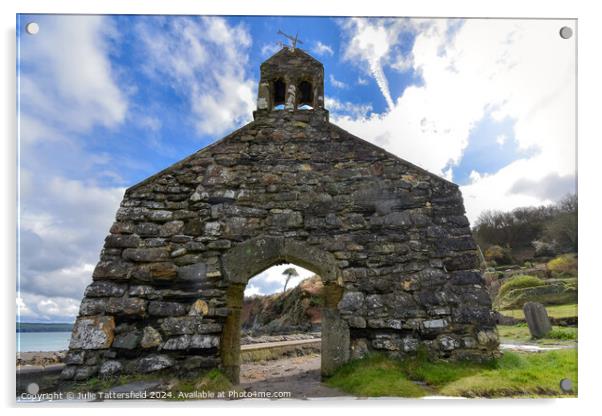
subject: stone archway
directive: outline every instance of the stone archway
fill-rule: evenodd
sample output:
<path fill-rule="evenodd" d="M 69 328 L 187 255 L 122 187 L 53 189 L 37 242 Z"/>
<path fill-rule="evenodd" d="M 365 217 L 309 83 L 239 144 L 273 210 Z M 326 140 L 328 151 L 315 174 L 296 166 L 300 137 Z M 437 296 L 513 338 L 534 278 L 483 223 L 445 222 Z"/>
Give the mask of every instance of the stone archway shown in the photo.
<path fill-rule="evenodd" d="M 245 285 L 251 277 L 273 265 L 286 262 L 295 263 L 320 275 L 326 286 L 323 326 L 322 373 L 328 375 L 345 360 L 377 351 L 400 357 L 424 348 L 434 358 L 483 360 L 497 354 L 498 341 L 491 302 L 478 267 L 478 256 L 458 186 L 382 150 L 330 123 L 323 99 L 324 66 L 303 51 L 283 49 L 262 64 L 255 120 L 224 138 L 127 189 L 83 298 L 74 328 L 63 378 L 71 380 L 165 371 L 183 377 L 221 366 L 233 381 L 238 379 L 240 308 Z M 314 104 L 308 112 L 295 110 L 295 82 L 285 92 L 286 111 L 271 111 L 272 79 L 312 79 Z"/>
<path fill-rule="evenodd" d="M 339 270 L 332 255 L 302 243 L 282 237 L 260 237 L 245 242 L 236 246 L 222 256 L 222 267 L 227 288 L 226 303 L 228 311 L 221 338 L 221 363 L 225 373 L 235 384 L 239 382 L 240 360 L 241 310 L 243 302 L 244 290 L 249 279 L 272 266 L 283 263 L 293 263 L 312 271 L 321 277 L 324 284 L 321 332 L 322 330 L 321 361 L 321 372 L 323 376 L 331 375 L 334 370 L 349 359 L 349 348 L 350 340 L 348 324 L 340 317 L 337 306 L 342 296 L 343 288 Z"/>

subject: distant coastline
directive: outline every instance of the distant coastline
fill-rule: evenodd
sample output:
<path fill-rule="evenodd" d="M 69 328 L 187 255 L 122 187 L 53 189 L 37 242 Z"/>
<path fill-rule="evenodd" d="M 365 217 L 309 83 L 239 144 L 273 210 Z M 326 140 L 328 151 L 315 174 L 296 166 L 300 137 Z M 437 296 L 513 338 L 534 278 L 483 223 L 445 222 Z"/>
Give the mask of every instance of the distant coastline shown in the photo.
<path fill-rule="evenodd" d="M 16 332 L 19 333 L 45 332 L 71 332 L 72 330 L 73 324 L 69 323 L 30 323 L 16 322 Z"/>

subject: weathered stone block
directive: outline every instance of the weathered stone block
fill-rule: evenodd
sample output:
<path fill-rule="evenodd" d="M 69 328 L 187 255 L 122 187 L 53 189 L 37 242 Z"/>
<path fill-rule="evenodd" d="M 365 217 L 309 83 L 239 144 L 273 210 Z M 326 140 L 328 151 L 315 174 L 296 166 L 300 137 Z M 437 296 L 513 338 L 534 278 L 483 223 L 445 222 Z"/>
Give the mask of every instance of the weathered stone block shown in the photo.
<path fill-rule="evenodd" d="M 158 222 L 166 222 L 172 220 L 173 216 L 173 212 L 172 211 L 162 210 L 148 210 L 146 214 L 146 218 L 151 221 Z"/>
<path fill-rule="evenodd" d="M 143 264 L 135 267 L 130 275 L 134 279 L 144 281 L 169 281 L 175 279 L 177 272 L 177 266 L 172 263 L 166 262 L 161 262 L 157 263 Z"/>
<path fill-rule="evenodd" d="M 219 346 L 220 339 L 219 336 L 211 335 L 206 335 L 196 334 L 191 337 L 190 342 L 189 348 L 193 348 L 204 349 L 220 347 Z"/>
<path fill-rule="evenodd" d="M 123 295 L 126 291 L 127 285 L 123 284 L 116 283 L 109 281 L 95 281 L 86 288 L 84 295 L 86 297 L 118 297 Z"/>
<path fill-rule="evenodd" d="M 146 309 L 147 301 L 143 299 L 139 298 L 110 298 L 107 304 L 106 309 L 107 313 L 119 315 L 140 316 L 144 315 Z"/>
<path fill-rule="evenodd" d="M 81 317 L 77 319 L 74 325 L 71 340 L 69 346 L 70 349 L 83 349 L 85 350 L 109 348 L 113 341 L 115 325 L 113 317 L 103 316 L 97 316 L 93 317 Z"/>
<path fill-rule="evenodd" d="M 207 303 L 203 300 L 199 299 L 199 300 L 195 301 L 191 306 L 188 314 L 191 316 L 204 316 L 208 314 L 209 312 L 209 307 Z"/>
<path fill-rule="evenodd" d="M 207 265 L 204 263 L 198 263 L 179 267 L 177 274 L 178 279 L 188 281 L 198 282 L 204 280 L 206 277 L 207 269 Z"/>
<path fill-rule="evenodd" d="M 134 234 L 121 235 L 117 234 L 113 234 L 106 237 L 105 242 L 105 248 L 127 248 L 138 247 L 141 241 L 139 236 Z"/>
<path fill-rule="evenodd" d="M 170 357 L 166 355 L 149 355 L 149 356 L 141 358 L 137 361 L 136 366 L 137 371 L 143 373 L 148 373 L 162 370 L 174 366 L 174 360 Z"/>
<path fill-rule="evenodd" d="M 186 314 L 186 309 L 184 305 L 180 303 L 174 302 L 152 301 L 149 304 L 148 311 L 150 315 L 157 316 L 178 316 Z"/>
<path fill-rule="evenodd" d="M 184 222 L 180 220 L 175 220 L 177 221 L 171 221 L 164 224 L 160 227 L 160 230 L 159 235 L 162 237 L 168 237 L 181 233 L 184 227 Z"/>
<path fill-rule="evenodd" d="M 134 229 L 137 234 L 143 237 L 155 237 L 159 235 L 160 229 L 160 225 L 153 223 L 144 222 L 146 223 L 139 223 L 134 226 Z"/>
<path fill-rule="evenodd" d="M 360 310 L 364 307 L 364 303 L 365 295 L 361 292 L 345 292 L 342 297 L 338 305 L 339 310 L 343 313 L 348 312 L 352 313 Z"/>
<path fill-rule="evenodd" d="M 106 279 L 113 280 L 125 280 L 129 279 L 132 266 L 130 263 L 123 262 L 118 260 L 114 261 L 102 261 L 97 264 L 93 273 L 93 279 L 96 280 Z"/>
<path fill-rule="evenodd" d="M 74 377 L 74 380 L 79 381 L 81 381 L 86 380 L 98 373 L 98 367 L 96 366 L 81 366 L 76 369 Z"/>
<path fill-rule="evenodd" d="M 112 344 L 113 348 L 124 349 L 131 350 L 137 347 L 140 342 L 142 335 L 137 331 L 131 331 L 133 332 L 128 332 L 117 335 L 114 340 Z"/>
<path fill-rule="evenodd" d="M 523 310 L 531 336 L 534 338 L 542 338 L 549 333 L 552 328 L 546 309 L 541 303 L 533 302 L 528 302 L 523 305 Z"/>
<path fill-rule="evenodd" d="M 158 347 L 163 341 L 160 333 L 154 328 L 150 326 L 144 327 L 142 339 L 140 341 L 140 346 L 145 349 Z"/>
<path fill-rule="evenodd" d="M 100 368 L 99 373 L 100 377 L 110 377 L 118 375 L 122 369 L 122 365 L 119 361 L 113 360 L 108 360 L 103 363 Z"/>
<path fill-rule="evenodd" d="M 438 344 L 441 349 L 445 351 L 451 351 L 455 349 L 460 348 L 461 344 L 460 339 L 459 341 L 456 337 L 449 335 L 443 335 L 438 337 Z"/>
<path fill-rule="evenodd" d="M 67 365 L 71 365 L 76 364 L 80 365 L 84 363 L 85 351 L 69 351 L 66 355 L 64 360 L 62 361 Z"/>
<path fill-rule="evenodd" d="M 107 300 L 103 298 L 84 298 L 80 305 L 79 314 L 83 316 L 103 314 L 106 310 Z"/>
<path fill-rule="evenodd" d="M 169 248 L 165 247 L 157 247 L 153 248 L 128 248 L 123 251 L 123 258 L 127 260 L 138 262 L 156 262 L 168 260 L 170 257 L 170 253 Z"/>
<path fill-rule="evenodd" d="M 183 350 L 187 349 L 190 345 L 191 339 L 191 335 L 183 335 L 168 339 L 161 347 L 162 350 Z"/>

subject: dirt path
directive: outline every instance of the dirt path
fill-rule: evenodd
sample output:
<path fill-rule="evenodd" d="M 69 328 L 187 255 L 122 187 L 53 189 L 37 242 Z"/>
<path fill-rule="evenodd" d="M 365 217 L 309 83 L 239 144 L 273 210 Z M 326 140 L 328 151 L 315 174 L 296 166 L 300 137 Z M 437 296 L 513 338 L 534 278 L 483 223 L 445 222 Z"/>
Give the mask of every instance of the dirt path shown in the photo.
<path fill-rule="evenodd" d="M 241 364 L 240 386 L 249 392 L 291 392 L 290 398 L 299 399 L 348 396 L 343 392 L 323 385 L 320 380 L 320 356 L 316 354 L 304 356 L 259 362 Z"/>

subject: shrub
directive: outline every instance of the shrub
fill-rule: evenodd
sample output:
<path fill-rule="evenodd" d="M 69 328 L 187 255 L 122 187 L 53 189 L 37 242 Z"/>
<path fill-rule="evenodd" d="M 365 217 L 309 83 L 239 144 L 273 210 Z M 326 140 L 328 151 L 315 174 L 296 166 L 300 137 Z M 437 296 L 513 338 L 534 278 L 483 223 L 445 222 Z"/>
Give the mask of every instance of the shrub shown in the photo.
<path fill-rule="evenodd" d="M 538 240 L 533 240 L 532 244 L 535 250 L 535 257 L 548 257 L 555 256 L 559 250 L 555 241 L 550 242 Z"/>
<path fill-rule="evenodd" d="M 484 255 L 485 259 L 489 262 L 495 262 L 496 265 L 504 265 L 511 264 L 512 262 L 511 252 L 509 248 L 504 248 L 498 245 L 492 245 L 486 249 Z"/>
<path fill-rule="evenodd" d="M 577 340 L 577 333 L 575 328 L 553 328 L 546 336 L 546 338 L 561 340 Z"/>
<path fill-rule="evenodd" d="M 574 254 L 565 254 L 555 258 L 547 263 L 547 269 L 554 274 L 558 274 L 569 275 L 573 276 L 577 275 L 577 256 Z"/>
<path fill-rule="evenodd" d="M 511 290 L 522 288 L 526 288 L 539 286 L 546 285 L 543 281 L 537 277 L 529 275 L 518 275 L 509 279 L 501 285 L 498 295 L 499 297 L 503 296 Z"/>

